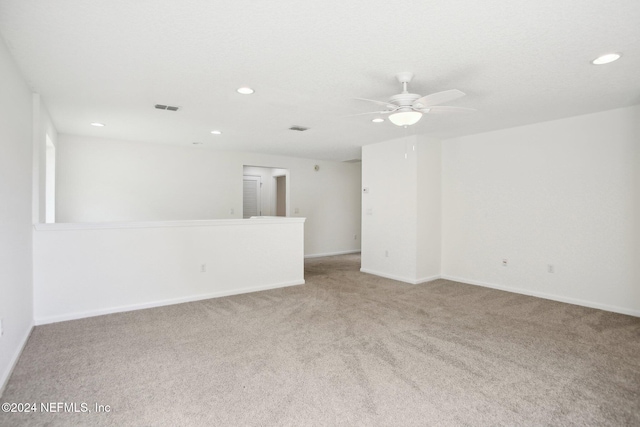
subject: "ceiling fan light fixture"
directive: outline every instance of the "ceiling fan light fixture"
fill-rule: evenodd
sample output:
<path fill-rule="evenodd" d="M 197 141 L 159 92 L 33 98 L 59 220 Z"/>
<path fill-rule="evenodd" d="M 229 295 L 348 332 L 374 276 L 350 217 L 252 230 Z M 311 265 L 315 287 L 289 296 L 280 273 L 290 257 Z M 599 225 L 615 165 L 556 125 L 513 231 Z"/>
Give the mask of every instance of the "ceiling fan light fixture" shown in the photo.
<path fill-rule="evenodd" d="M 422 112 L 412 111 L 402 111 L 391 114 L 388 119 L 396 126 L 409 126 L 415 124 L 420 120 L 422 116 Z"/>

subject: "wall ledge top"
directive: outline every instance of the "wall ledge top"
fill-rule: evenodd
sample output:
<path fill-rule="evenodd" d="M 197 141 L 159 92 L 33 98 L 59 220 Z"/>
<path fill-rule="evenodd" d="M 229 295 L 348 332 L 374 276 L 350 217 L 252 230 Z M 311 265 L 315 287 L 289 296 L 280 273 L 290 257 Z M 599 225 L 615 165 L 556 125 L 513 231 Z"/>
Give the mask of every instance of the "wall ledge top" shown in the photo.
<path fill-rule="evenodd" d="M 42 223 L 34 224 L 34 229 L 38 231 L 88 230 L 111 229 L 150 228 L 185 227 L 237 226 L 275 224 L 285 224 L 304 223 L 307 218 L 299 217 L 259 217 L 261 218 L 238 219 L 198 220 L 161 221 L 121 222 L 85 223 Z"/>

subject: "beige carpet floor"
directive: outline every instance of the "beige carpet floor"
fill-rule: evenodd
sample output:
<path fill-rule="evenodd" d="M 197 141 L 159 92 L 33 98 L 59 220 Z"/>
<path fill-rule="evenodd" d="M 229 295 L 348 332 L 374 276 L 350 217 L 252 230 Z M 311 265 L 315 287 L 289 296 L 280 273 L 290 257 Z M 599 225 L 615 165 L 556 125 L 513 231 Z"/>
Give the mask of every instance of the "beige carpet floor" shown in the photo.
<path fill-rule="evenodd" d="M 0 426 L 48 426 L 93 425 L 141 426 L 343 425 L 347 426 L 478 425 L 640 426 L 640 319 L 607 312 L 443 280 L 413 286 L 359 272 L 359 255 L 307 260 L 306 285 L 35 327 L 2 398 L 2 402 L 50 402 L 85 403 L 93 412 L 95 403 L 112 407 L 109 413 L 52 413 L 0 414 Z"/>

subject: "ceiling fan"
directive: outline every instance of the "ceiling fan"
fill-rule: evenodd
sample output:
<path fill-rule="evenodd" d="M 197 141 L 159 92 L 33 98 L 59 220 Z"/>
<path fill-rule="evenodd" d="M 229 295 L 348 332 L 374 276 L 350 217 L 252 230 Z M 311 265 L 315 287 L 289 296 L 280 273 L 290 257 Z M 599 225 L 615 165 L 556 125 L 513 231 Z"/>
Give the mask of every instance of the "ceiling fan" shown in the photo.
<path fill-rule="evenodd" d="M 395 75 L 397 79 L 402 85 L 403 89 L 402 93 L 392 96 L 387 102 L 361 98 L 355 98 L 355 99 L 374 103 L 386 107 L 386 110 L 362 113 L 355 115 L 376 114 L 390 114 L 389 119 L 392 123 L 398 126 L 407 126 L 415 124 L 421 119 L 423 114 L 433 114 L 473 112 L 477 110 L 471 108 L 448 106 L 442 106 L 438 104 L 458 99 L 466 94 L 456 89 L 439 92 L 424 96 L 417 94 L 409 93 L 407 89 L 407 84 L 413 79 L 413 73 L 409 72 L 402 72 Z"/>

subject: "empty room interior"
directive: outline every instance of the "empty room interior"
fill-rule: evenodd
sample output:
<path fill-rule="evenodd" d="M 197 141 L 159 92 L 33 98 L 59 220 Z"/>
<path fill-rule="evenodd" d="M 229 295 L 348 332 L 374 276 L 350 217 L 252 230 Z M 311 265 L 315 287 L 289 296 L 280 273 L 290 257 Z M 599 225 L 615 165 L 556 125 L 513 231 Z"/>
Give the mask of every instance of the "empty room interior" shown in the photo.
<path fill-rule="evenodd" d="M 290 2 L 154 1 L 0 0 L 0 426 L 423 425 L 561 425 L 640 426 L 640 1 L 354 1 Z"/>

